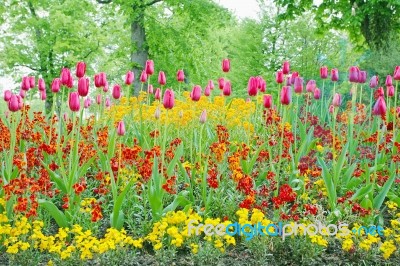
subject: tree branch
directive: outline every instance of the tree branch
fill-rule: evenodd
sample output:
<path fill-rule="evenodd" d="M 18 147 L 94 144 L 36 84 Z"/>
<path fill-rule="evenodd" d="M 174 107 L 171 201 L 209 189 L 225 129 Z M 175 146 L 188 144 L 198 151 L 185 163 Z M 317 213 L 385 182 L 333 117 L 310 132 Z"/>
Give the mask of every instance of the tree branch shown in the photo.
<path fill-rule="evenodd" d="M 34 71 L 40 72 L 41 70 L 42 69 L 35 68 L 28 65 L 22 64 L 17 64 L 13 66 L 16 67 L 25 67 L 30 69 Z"/>
<path fill-rule="evenodd" d="M 98 41 L 97 46 L 95 49 L 91 50 L 84 56 L 82 57 L 85 59 L 91 54 L 96 51 L 97 51 L 100 46 L 100 41 Z"/>
<path fill-rule="evenodd" d="M 112 0 L 98 0 L 96 1 L 100 4 L 108 4 L 112 2 Z"/>
<path fill-rule="evenodd" d="M 143 5 L 146 7 L 151 6 L 159 2 L 164 1 L 162 0 L 153 0 Z"/>

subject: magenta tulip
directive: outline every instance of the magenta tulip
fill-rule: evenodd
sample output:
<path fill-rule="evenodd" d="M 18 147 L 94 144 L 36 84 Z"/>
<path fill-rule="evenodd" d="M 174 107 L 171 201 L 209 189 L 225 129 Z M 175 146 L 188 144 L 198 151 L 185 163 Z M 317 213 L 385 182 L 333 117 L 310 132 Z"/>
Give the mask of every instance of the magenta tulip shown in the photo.
<path fill-rule="evenodd" d="M 249 97 L 250 96 L 256 96 L 258 92 L 258 82 L 256 77 L 250 77 L 248 82 L 248 86 L 247 88 Z"/>
<path fill-rule="evenodd" d="M 54 79 L 53 80 L 51 85 L 51 89 L 53 93 L 56 93 L 60 91 L 61 82 L 60 78 L 56 78 Z"/>
<path fill-rule="evenodd" d="M 71 92 L 69 95 L 69 106 L 71 111 L 75 112 L 79 111 L 80 107 L 80 103 L 79 94 L 76 92 Z"/>
<path fill-rule="evenodd" d="M 85 62 L 78 62 L 76 66 L 76 77 L 80 78 L 84 77 L 86 70 L 86 66 Z"/>
<path fill-rule="evenodd" d="M 23 77 L 22 79 L 21 88 L 22 90 L 26 90 L 26 91 L 30 89 L 30 78 L 28 77 Z"/>
<path fill-rule="evenodd" d="M 107 107 L 107 108 L 111 106 L 111 102 L 109 97 L 106 97 L 105 103 L 105 107 Z"/>
<path fill-rule="evenodd" d="M 226 80 L 224 85 L 223 90 L 222 92 L 224 96 L 230 96 L 231 94 L 231 90 L 232 90 L 231 86 L 231 82 L 228 80 Z"/>
<path fill-rule="evenodd" d="M 164 94 L 163 103 L 164 108 L 168 109 L 172 109 L 174 107 L 175 101 L 174 96 L 174 92 L 172 90 L 168 89 L 167 89 Z"/>
<path fill-rule="evenodd" d="M 386 86 L 392 86 L 393 84 L 392 80 L 392 76 L 388 75 L 387 75 L 385 83 Z"/>
<path fill-rule="evenodd" d="M 339 80 L 339 73 L 337 68 L 335 68 L 331 70 L 331 81 L 336 82 Z"/>
<path fill-rule="evenodd" d="M 327 79 L 328 75 L 328 68 L 325 66 L 324 66 L 320 68 L 320 78 L 323 79 Z"/>
<path fill-rule="evenodd" d="M 392 86 L 388 86 L 387 88 L 387 92 L 386 92 L 388 96 L 389 97 L 393 97 L 395 94 L 395 89 L 393 85 Z"/>
<path fill-rule="evenodd" d="M 329 108 L 329 113 L 333 113 L 334 112 L 334 108 L 336 108 L 332 105 L 330 105 Z"/>
<path fill-rule="evenodd" d="M 215 87 L 214 84 L 212 80 L 209 80 L 208 85 L 212 91 Z"/>
<path fill-rule="evenodd" d="M 307 83 L 306 87 L 306 91 L 311 93 L 312 91 L 313 93 L 316 87 L 316 81 L 314 80 L 309 80 Z"/>
<path fill-rule="evenodd" d="M 365 71 L 360 71 L 359 74 L 359 83 L 364 84 L 366 82 L 367 78 L 367 72 Z"/>
<path fill-rule="evenodd" d="M 18 111 L 19 109 L 20 111 L 20 106 L 18 97 L 17 96 L 17 95 L 12 94 L 8 102 L 8 107 L 9 111 L 14 112 Z"/>
<path fill-rule="evenodd" d="M 119 84 L 115 84 L 113 87 L 112 93 L 112 97 L 117 100 L 118 99 L 120 99 L 121 95 L 121 86 Z"/>
<path fill-rule="evenodd" d="M 358 83 L 359 79 L 359 73 L 360 71 L 358 67 L 354 66 L 352 66 L 351 68 L 350 66 L 349 73 L 349 81 L 354 83 Z"/>
<path fill-rule="evenodd" d="M 396 66 L 395 69 L 393 76 L 393 79 L 397 81 L 399 81 L 400 79 L 400 66 Z"/>
<path fill-rule="evenodd" d="M 24 90 L 20 90 L 19 95 L 20 97 L 25 98 L 26 94 L 26 91 Z"/>
<path fill-rule="evenodd" d="M 184 71 L 182 70 L 178 70 L 177 75 L 177 81 L 179 82 L 183 82 L 185 78 Z"/>
<path fill-rule="evenodd" d="M 87 97 L 84 101 L 84 108 L 86 109 L 90 107 L 91 103 L 90 99 L 88 98 Z"/>
<path fill-rule="evenodd" d="M 319 88 L 315 88 L 313 96 L 314 96 L 314 99 L 319 100 L 321 97 L 321 92 Z"/>
<path fill-rule="evenodd" d="M 227 72 L 226 73 L 230 71 L 230 60 L 228 59 L 224 59 L 222 62 L 222 68 L 223 72 Z"/>
<path fill-rule="evenodd" d="M 302 93 L 303 91 L 303 78 L 300 77 L 296 77 L 294 81 L 294 89 L 295 93 Z"/>
<path fill-rule="evenodd" d="M 342 99 L 340 94 L 339 93 L 335 93 L 334 97 L 333 98 L 332 105 L 336 107 L 339 107 L 341 105 Z"/>
<path fill-rule="evenodd" d="M 100 105 L 102 101 L 102 97 L 101 94 L 98 94 L 96 97 L 96 102 L 99 106 Z"/>
<path fill-rule="evenodd" d="M 89 91 L 89 78 L 85 78 L 83 77 L 78 80 L 78 94 L 82 97 L 86 97 L 88 95 Z"/>
<path fill-rule="evenodd" d="M 258 86 L 259 91 L 263 93 L 266 91 L 266 81 L 262 78 L 260 77 L 259 83 Z"/>
<path fill-rule="evenodd" d="M 140 80 L 143 84 L 144 83 L 147 81 L 147 75 L 144 69 L 141 73 L 140 78 Z"/>
<path fill-rule="evenodd" d="M 200 117 L 200 119 L 199 120 L 201 124 L 204 124 L 206 122 L 207 118 L 207 113 L 205 109 L 204 109 L 201 114 Z"/>
<path fill-rule="evenodd" d="M 271 108 L 272 106 L 272 95 L 268 94 L 265 94 L 263 97 L 263 106 L 266 108 Z"/>
<path fill-rule="evenodd" d="M 134 79 L 134 73 L 132 71 L 128 71 L 126 74 L 125 79 L 125 84 L 127 85 L 131 85 L 133 83 Z"/>
<path fill-rule="evenodd" d="M 121 136 L 125 135 L 126 130 L 125 129 L 124 121 L 120 121 L 118 124 L 117 129 L 117 133 L 120 137 Z"/>
<path fill-rule="evenodd" d="M 291 102 L 291 87 L 289 86 L 283 86 L 281 91 L 280 100 L 281 104 L 284 105 L 289 105 Z"/>
<path fill-rule="evenodd" d="M 4 101 L 8 102 L 11 98 L 12 94 L 13 93 L 9 90 L 5 90 L 4 93 Z"/>
<path fill-rule="evenodd" d="M 35 80 L 35 77 L 34 76 L 30 76 L 29 78 L 30 86 L 31 89 L 35 87 L 35 82 L 36 84 Z"/>
<path fill-rule="evenodd" d="M 153 75 L 154 71 L 154 64 L 153 60 L 147 60 L 146 62 L 145 69 L 145 73 L 149 76 Z"/>
<path fill-rule="evenodd" d="M 38 87 L 39 91 L 44 91 L 46 89 L 45 82 L 43 78 L 39 78 L 38 83 Z"/>
<path fill-rule="evenodd" d="M 286 60 L 283 64 L 282 69 L 282 73 L 285 75 L 289 74 L 290 70 L 290 63 L 287 61 Z"/>
<path fill-rule="evenodd" d="M 46 92 L 47 91 L 44 90 L 40 91 L 40 96 L 41 100 L 44 100 L 42 101 L 46 100 L 47 96 Z"/>
<path fill-rule="evenodd" d="M 154 94 L 156 100 L 160 100 L 162 95 L 161 96 L 161 92 L 160 88 L 157 88 Z"/>
<path fill-rule="evenodd" d="M 192 91 L 191 90 L 190 96 L 193 101 L 199 101 L 201 96 L 202 90 L 201 86 L 197 85 L 195 86 L 194 87 Z"/>
<path fill-rule="evenodd" d="M 218 81 L 219 89 L 222 90 L 223 90 L 225 83 L 225 82 L 224 78 L 219 78 Z"/>
<path fill-rule="evenodd" d="M 298 76 L 299 78 L 299 73 L 297 72 L 293 72 L 290 77 L 290 84 L 293 85 L 294 85 L 295 80 Z"/>
<path fill-rule="evenodd" d="M 162 86 L 166 84 L 166 77 L 164 72 L 162 71 L 160 71 L 158 77 L 158 83 Z"/>
<path fill-rule="evenodd" d="M 153 85 L 149 84 L 147 91 L 148 94 L 153 94 L 154 93 L 154 89 Z"/>
<path fill-rule="evenodd" d="M 209 85 L 207 85 L 204 92 L 204 95 L 207 96 L 207 97 L 211 95 L 211 89 Z"/>
<path fill-rule="evenodd" d="M 386 111 L 387 109 L 384 97 L 380 96 L 376 102 L 373 108 L 372 114 L 374 115 L 378 115 L 382 116 L 386 114 Z"/>
<path fill-rule="evenodd" d="M 372 76 L 370 80 L 369 86 L 371 87 L 369 88 L 376 88 L 378 86 L 379 80 L 378 76 Z"/>
<path fill-rule="evenodd" d="M 277 71 L 276 74 L 276 81 L 278 84 L 282 84 L 284 80 L 284 76 L 283 71 Z"/>
<path fill-rule="evenodd" d="M 70 69 L 68 68 L 62 68 L 61 72 L 60 81 L 61 79 L 61 84 L 67 86 L 69 84 L 70 80 L 71 72 L 70 74 Z"/>

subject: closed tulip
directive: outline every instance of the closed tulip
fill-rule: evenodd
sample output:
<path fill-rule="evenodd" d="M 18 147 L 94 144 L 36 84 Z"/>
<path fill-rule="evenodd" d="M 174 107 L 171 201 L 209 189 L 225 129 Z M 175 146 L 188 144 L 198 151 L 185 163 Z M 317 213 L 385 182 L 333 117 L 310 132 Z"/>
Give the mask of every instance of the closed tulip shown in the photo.
<path fill-rule="evenodd" d="M 105 103 L 105 107 L 110 107 L 111 106 L 111 102 L 109 97 L 106 97 Z"/>
<path fill-rule="evenodd" d="M 14 112 L 18 111 L 20 108 L 19 101 L 17 95 L 12 94 L 8 102 L 8 107 L 9 111 Z"/>
<path fill-rule="evenodd" d="M 112 93 L 112 97 L 117 100 L 118 99 L 120 99 L 121 95 L 121 86 L 119 84 L 115 84 L 113 87 Z"/>
<path fill-rule="evenodd" d="M 269 109 L 270 108 L 272 107 L 272 95 L 269 94 L 265 94 L 263 97 L 263 105 L 264 107 Z"/>
<path fill-rule="evenodd" d="M 364 84 L 366 82 L 367 78 L 367 72 L 365 71 L 360 71 L 359 74 L 359 83 Z"/>
<path fill-rule="evenodd" d="M 79 94 L 76 92 L 71 92 L 69 95 L 69 106 L 71 111 L 75 112 L 79 111 L 80 107 L 80 105 Z"/>
<path fill-rule="evenodd" d="M 378 86 L 379 80 L 378 76 L 372 76 L 370 80 L 369 86 L 371 87 L 369 88 L 376 88 Z"/>
<path fill-rule="evenodd" d="M 284 76 L 283 71 L 277 71 L 276 74 L 276 81 L 278 84 L 282 84 L 284 80 Z"/>
<path fill-rule="evenodd" d="M 290 63 L 287 61 L 286 60 L 283 64 L 282 69 L 283 74 L 285 75 L 289 74 L 290 70 Z"/>
<path fill-rule="evenodd" d="M 329 113 L 333 113 L 334 111 L 334 105 L 330 105 L 329 108 Z"/>
<path fill-rule="evenodd" d="M 158 83 L 162 86 L 166 84 L 166 77 L 164 72 L 162 71 L 160 71 L 158 77 Z"/>
<path fill-rule="evenodd" d="M 228 59 L 224 59 L 222 62 L 222 68 L 223 72 L 227 72 L 226 73 L 230 71 L 230 60 Z"/>
<path fill-rule="evenodd" d="M 83 77 L 78 80 L 78 94 L 82 97 L 86 97 L 88 95 L 89 89 L 89 78 L 85 78 Z"/>
<path fill-rule="evenodd" d="M 219 89 L 222 90 L 223 90 L 225 82 L 224 78 L 219 78 L 218 81 Z"/>
<path fill-rule="evenodd" d="M 395 89 L 393 85 L 392 86 L 388 86 L 387 89 L 387 93 L 388 97 L 393 97 L 395 94 Z"/>
<path fill-rule="evenodd" d="M 355 66 L 351 66 L 353 67 L 350 67 L 349 72 L 349 81 L 354 83 L 358 83 L 359 79 L 359 68 Z"/>
<path fill-rule="evenodd" d="M 68 80 L 68 84 L 67 82 L 66 86 L 71 89 L 72 87 L 73 89 L 74 84 L 74 80 L 72 76 L 72 75 L 71 73 Z"/>
<path fill-rule="evenodd" d="M 231 94 L 231 82 L 229 81 L 225 81 L 225 82 L 222 93 L 223 93 L 224 96 L 230 96 Z"/>
<path fill-rule="evenodd" d="M 289 86 L 283 86 L 281 92 L 280 97 L 280 101 L 282 105 L 289 105 L 291 102 L 291 87 Z"/>
<path fill-rule="evenodd" d="M 209 85 L 207 85 L 204 92 L 204 95 L 207 96 L 207 97 L 211 95 L 211 89 Z"/>
<path fill-rule="evenodd" d="M 337 68 L 335 68 L 331 70 L 331 81 L 336 82 L 339 80 L 339 73 Z"/>
<path fill-rule="evenodd" d="M 117 133 L 120 137 L 121 136 L 125 135 L 126 131 L 125 128 L 124 121 L 120 121 L 118 124 L 117 129 Z"/>
<path fill-rule="evenodd" d="M 11 98 L 12 94 L 13 93 L 9 90 L 5 90 L 4 93 L 4 101 L 8 102 Z"/>
<path fill-rule="evenodd" d="M 262 78 L 260 77 L 259 83 L 258 86 L 259 91 L 263 93 L 266 91 L 266 81 Z"/>
<path fill-rule="evenodd" d="M 147 75 L 144 69 L 141 73 L 140 77 L 140 81 L 143 83 L 147 82 Z"/>
<path fill-rule="evenodd" d="M 298 76 L 299 78 L 299 73 L 297 72 L 293 72 L 290 77 L 290 84 L 293 85 L 294 85 L 295 80 Z"/>
<path fill-rule="evenodd" d="M 131 85 L 133 83 L 134 79 L 134 73 L 132 71 L 128 71 L 125 76 L 125 84 L 127 85 Z"/>
<path fill-rule="evenodd" d="M 212 91 L 215 87 L 214 84 L 212 80 L 209 80 L 208 85 Z"/>
<path fill-rule="evenodd" d="M 199 85 L 195 85 L 190 95 L 191 99 L 194 101 L 199 101 L 201 97 L 202 90 L 200 86 Z"/>
<path fill-rule="evenodd" d="M 86 109 L 90 107 L 91 103 L 90 99 L 88 98 L 87 97 L 84 101 L 84 108 Z"/>
<path fill-rule="evenodd" d="M 315 88 L 314 93 L 313 92 L 314 99 L 319 100 L 321 97 L 321 92 L 319 88 Z"/>
<path fill-rule="evenodd" d="M 25 98 L 26 94 L 26 91 L 24 90 L 20 90 L 19 95 L 20 97 Z"/>
<path fill-rule="evenodd" d="M 253 77 L 250 77 L 248 83 L 248 95 L 251 96 L 256 96 L 258 91 L 258 83 L 257 78 Z"/>
<path fill-rule="evenodd" d="M 106 85 L 107 81 L 106 74 L 103 72 L 96 74 L 94 78 L 95 83 L 95 87 L 100 88 L 100 87 L 104 87 Z"/>
<path fill-rule="evenodd" d="M 62 68 L 61 73 L 60 80 L 61 78 L 61 84 L 65 86 L 67 86 L 69 84 L 70 80 L 71 72 L 70 74 L 70 69 L 68 68 Z"/>
<path fill-rule="evenodd" d="M 167 89 L 164 94 L 163 103 L 164 108 L 168 109 L 172 109 L 174 106 L 175 101 L 174 96 L 174 92 L 172 91 L 173 90 Z"/>
<path fill-rule="evenodd" d="M 399 81 L 400 79 L 400 66 L 396 66 L 395 69 L 393 77 L 394 80 Z"/>
<path fill-rule="evenodd" d="M 313 93 L 316 87 L 316 81 L 314 80 L 309 80 L 307 83 L 306 87 L 306 91 L 311 93 L 312 91 Z"/>
<path fill-rule="evenodd" d="M 46 89 L 45 82 L 43 78 L 39 78 L 38 83 L 38 87 L 39 91 L 44 91 Z"/>
<path fill-rule="evenodd" d="M 80 78 L 84 77 L 86 70 L 86 66 L 85 62 L 78 62 L 76 66 L 76 77 Z"/>
<path fill-rule="evenodd" d="M 207 118 L 207 113 L 205 109 L 204 109 L 201 114 L 200 117 L 200 119 L 199 120 L 201 124 L 204 124 L 206 122 Z"/>
<path fill-rule="evenodd" d="M 96 102 L 99 106 L 100 105 L 102 101 L 102 97 L 101 94 L 98 94 L 96 97 Z"/>
<path fill-rule="evenodd" d="M 30 89 L 30 81 L 29 77 L 23 77 L 22 79 L 21 88 L 22 90 L 26 90 L 26 91 Z"/>
<path fill-rule="evenodd" d="M 23 105 L 23 98 L 19 95 L 15 95 L 17 96 L 19 109 L 22 109 Z"/>
<path fill-rule="evenodd" d="M 108 92 L 109 88 L 108 82 L 107 81 L 103 87 L 103 92 L 106 92 L 104 93 Z"/>
<path fill-rule="evenodd" d="M 160 100 L 161 98 L 161 92 L 160 88 L 157 88 L 154 94 L 156 100 Z"/>
<path fill-rule="evenodd" d="M 386 114 L 386 111 L 387 109 L 384 97 L 380 96 L 376 102 L 373 108 L 373 112 L 372 110 L 373 115 L 381 116 Z"/>
<path fill-rule="evenodd" d="M 54 79 L 53 80 L 51 85 L 51 89 L 53 93 L 56 93 L 60 91 L 61 82 L 60 78 L 56 78 Z"/>
<path fill-rule="evenodd" d="M 40 96 L 41 100 L 44 100 L 42 101 L 46 100 L 47 96 L 46 92 L 47 91 L 44 90 L 40 91 Z"/>
<path fill-rule="evenodd" d="M 332 105 L 336 107 L 339 107 L 341 105 L 342 99 L 340 94 L 339 93 L 335 93 L 334 97 L 333 98 Z"/>
<path fill-rule="evenodd" d="M 145 71 L 148 76 L 149 76 L 153 75 L 154 71 L 154 64 L 153 60 L 147 60 L 146 62 Z"/>
<path fill-rule="evenodd" d="M 325 66 L 324 66 L 320 68 L 320 78 L 323 79 L 327 79 L 328 75 L 328 68 Z"/>
<path fill-rule="evenodd" d="M 294 89 L 295 93 L 302 93 L 303 91 L 303 78 L 300 77 L 296 77 L 294 81 Z"/>
<path fill-rule="evenodd" d="M 393 84 L 392 80 L 392 76 L 388 75 L 387 75 L 385 83 L 386 86 L 392 86 Z"/>
<path fill-rule="evenodd" d="M 177 81 L 179 82 L 183 82 L 185 77 L 184 72 L 183 70 L 178 70 L 177 75 Z"/>
<path fill-rule="evenodd" d="M 29 78 L 30 86 L 31 89 L 35 87 L 35 82 L 36 84 L 35 80 L 35 77 L 34 76 L 30 76 Z"/>
<path fill-rule="evenodd" d="M 153 94 L 154 93 L 154 89 L 153 85 L 149 84 L 148 89 L 147 90 L 148 94 Z"/>

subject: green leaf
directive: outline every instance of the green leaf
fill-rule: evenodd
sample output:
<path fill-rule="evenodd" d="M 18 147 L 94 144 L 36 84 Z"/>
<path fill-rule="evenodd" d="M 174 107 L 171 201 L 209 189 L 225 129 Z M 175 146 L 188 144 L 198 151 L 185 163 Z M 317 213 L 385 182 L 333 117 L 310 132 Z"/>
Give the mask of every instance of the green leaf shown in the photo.
<path fill-rule="evenodd" d="M 40 205 L 46 209 L 55 220 L 58 226 L 62 228 L 64 228 L 68 227 L 68 221 L 65 215 L 55 206 L 53 202 L 47 201 L 48 200 L 39 199 L 38 201 L 39 205 Z"/>

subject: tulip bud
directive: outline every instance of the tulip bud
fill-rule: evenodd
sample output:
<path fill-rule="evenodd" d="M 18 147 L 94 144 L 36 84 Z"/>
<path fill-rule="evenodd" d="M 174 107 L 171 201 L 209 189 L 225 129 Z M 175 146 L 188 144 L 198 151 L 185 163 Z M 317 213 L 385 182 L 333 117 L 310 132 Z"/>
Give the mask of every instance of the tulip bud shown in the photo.
<path fill-rule="evenodd" d="M 120 137 L 121 136 L 125 135 L 126 130 L 125 129 L 124 121 L 120 121 L 118 124 L 117 129 L 117 133 Z"/>
<path fill-rule="evenodd" d="M 286 60 L 283 64 L 282 71 L 283 74 L 285 75 L 289 74 L 290 70 L 290 63 L 287 61 Z"/>
<path fill-rule="evenodd" d="M 154 90 L 154 89 L 153 85 L 149 84 L 147 91 L 148 94 L 153 94 Z"/>
<path fill-rule="evenodd" d="M 195 85 L 191 93 L 190 94 L 191 99 L 194 101 L 199 101 L 201 96 L 202 90 L 200 86 L 199 85 Z"/>
<path fill-rule="evenodd" d="M 161 112 L 159 107 L 157 107 L 157 108 L 154 115 L 155 119 L 158 120 L 160 118 Z"/>
<path fill-rule="evenodd" d="M 350 67 L 349 72 L 349 81 L 351 82 L 358 83 L 359 79 L 359 68 L 355 66 L 351 66 L 353 67 Z"/>
<path fill-rule="evenodd" d="M 370 85 L 369 83 L 370 88 L 376 88 L 378 86 L 379 80 L 378 76 L 373 76 L 370 80 Z"/>
<path fill-rule="evenodd" d="M 140 77 L 140 81 L 143 83 L 145 83 L 147 80 L 147 75 L 145 71 L 146 70 L 143 70 Z"/>
<path fill-rule="evenodd" d="M 333 113 L 334 111 L 334 106 L 332 105 L 330 105 L 329 110 L 330 113 Z"/>
<path fill-rule="evenodd" d="M 384 95 L 384 91 L 383 87 L 379 87 L 376 92 L 376 95 L 379 97 L 383 97 Z"/>
<path fill-rule="evenodd" d="M 78 94 L 82 97 L 86 97 L 88 95 L 89 89 L 89 78 L 85 78 L 83 77 L 78 80 Z"/>
<path fill-rule="evenodd" d="M 4 93 L 4 101 L 8 102 L 11 98 L 12 94 L 13 93 L 9 90 L 5 90 Z"/>
<path fill-rule="evenodd" d="M 44 100 L 42 101 L 46 100 L 47 96 L 46 92 L 47 91 L 44 90 L 40 91 L 40 96 L 41 100 Z"/>
<path fill-rule="evenodd" d="M 303 78 L 300 77 L 296 77 L 294 81 L 294 89 L 295 93 L 302 93 L 303 91 Z"/>
<path fill-rule="evenodd" d="M 158 83 L 163 86 L 164 85 L 166 84 L 166 77 L 164 72 L 162 71 L 160 71 L 159 74 L 158 79 Z"/>
<path fill-rule="evenodd" d="M 156 100 L 160 100 L 161 98 L 162 97 L 160 88 L 157 88 L 154 95 Z"/>
<path fill-rule="evenodd" d="M 395 69 L 393 77 L 394 80 L 399 81 L 400 79 L 400 66 L 396 66 Z"/>
<path fill-rule="evenodd" d="M 319 100 L 321 96 L 321 92 L 319 88 L 315 88 L 314 93 L 314 99 Z"/>
<path fill-rule="evenodd" d="M 125 79 L 125 84 L 127 85 L 131 85 L 133 83 L 134 79 L 134 73 L 132 71 L 128 71 L 126 74 Z"/>
<path fill-rule="evenodd" d="M 90 99 L 88 98 L 87 97 L 84 101 L 84 108 L 86 109 L 90 107 L 91 103 Z"/>
<path fill-rule="evenodd" d="M 52 92 L 55 93 L 59 92 L 61 84 L 61 82 L 60 78 L 56 78 L 54 79 L 53 80 L 51 86 Z"/>
<path fill-rule="evenodd" d="M 19 95 L 21 98 L 25 98 L 26 94 L 26 91 L 24 90 L 20 90 Z"/>
<path fill-rule="evenodd" d="M 309 92 L 314 92 L 314 91 L 316 87 L 316 81 L 314 80 L 309 80 L 307 83 L 306 87 L 306 91 Z"/>
<path fill-rule="evenodd" d="M 179 82 L 183 82 L 185 77 L 183 70 L 178 70 L 177 75 L 177 81 Z"/>
<path fill-rule="evenodd" d="M 22 109 L 23 105 L 23 99 L 20 95 L 16 95 L 18 100 L 18 105 L 19 109 Z"/>
<path fill-rule="evenodd" d="M 104 93 L 108 92 L 109 88 L 108 82 L 106 81 L 105 85 L 103 87 L 103 92 L 106 92 Z"/>
<path fill-rule="evenodd" d="M 224 96 L 230 96 L 232 88 L 231 90 L 231 82 L 227 80 L 227 82 L 226 80 L 223 88 L 223 92 L 222 90 Z"/>
<path fill-rule="evenodd" d="M 208 85 L 212 91 L 215 87 L 214 84 L 212 80 L 209 80 Z"/>
<path fill-rule="evenodd" d="M 228 59 L 224 59 L 222 62 L 222 68 L 223 72 L 227 73 L 228 72 L 230 71 L 230 60 Z"/>
<path fill-rule="evenodd" d="M 94 78 L 95 86 L 97 88 L 103 87 L 105 86 L 107 82 L 106 76 L 107 75 L 103 72 L 96 74 Z"/>
<path fill-rule="evenodd" d="M 392 86 L 388 86 L 387 88 L 387 92 L 386 92 L 388 96 L 389 97 L 393 97 L 395 93 L 395 89 L 393 85 Z"/>
<path fill-rule="evenodd" d="M 164 108 L 168 109 L 172 109 L 174 106 L 175 101 L 174 96 L 174 92 L 172 91 L 173 90 L 167 89 L 164 94 L 163 103 Z"/>
<path fill-rule="evenodd" d="M 225 82 L 224 78 L 219 78 L 218 81 L 219 89 L 222 90 L 223 90 L 225 83 Z"/>
<path fill-rule="evenodd" d="M 284 80 L 284 76 L 283 71 L 277 71 L 276 74 L 276 81 L 278 84 L 282 84 Z"/>
<path fill-rule="evenodd" d="M 320 78 L 322 79 L 326 79 L 328 76 L 328 68 L 325 66 L 324 66 L 320 68 Z"/>
<path fill-rule="evenodd" d="M 76 77 L 81 78 L 85 75 L 86 70 L 86 66 L 85 62 L 78 62 L 76 66 Z"/>
<path fill-rule="evenodd" d="M 258 91 L 258 82 L 256 78 L 254 77 L 250 77 L 248 83 L 248 92 L 249 96 L 256 96 Z"/>
<path fill-rule="evenodd" d="M 297 72 L 293 72 L 290 77 L 290 83 L 292 86 L 293 84 L 294 86 L 295 78 L 299 77 L 299 73 Z"/>
<path fill-rule="evenodd" d="M 204 95 L 207 96 L 207 97 L 211 95 L 211 90 L 209 85 L 207 85 L 204 92 Z"/>
<path fill-rule="evenodd" d="M 73 88 L 74 84 L 74 82 L 71 72 L 68 80 L 68 83 L 65 85 L 69 88 Z"/>
<path fill-rule="evenodd" d="M 118 99 L 120 99 L 121 95 L 121 86 L 119 84 L 115 84 L 112 91 L 112 97 L 117 100 Z"/>
<path fill-rule="evenodd" d="M 384 98 L 385 97 L 380 96 L 376 102 L 373 108 L 372 114 L 375 115 L 379 115 L 381 116 L 386 114 L 386 108 L 387 110 L 386 104 Z"/>
<path fill-rule="evenodd" d="M 333 98 L 332 105 L 336 107 L 339 107 L 341 105 L 342 99 L 340 94 L 339 93 L 335 93 L 334 97 Z"/>
<path fill-rule="evenodd" d="M 153 60 L 147 60 L 146 63 L 145 69 L 145 73 L 149 76 L 151 76 L 154 72 L 154 64 Z"/>
<path fill-rule="evenodd" d="M 70 69 L 68 68 L 62 68 L 61 73 L 61 78 L 60 76 L 61 84 L 67 86 L 70 82 L 70 75 L 71 77 Z"/>
<path fill-rule="evenodd" d="M 262 78 L 260 77 L 259 83 L 258 86 L 259 91 L 263 93 L 266 91 L 266 81 Z"/>
<path fill-rule="evenodd" d="M 39 91 L 44 91 L 45 89 L 45 83 L 43 79 L 44 78 L 39 78 L 38 83 L 38 87 Z"/>
<path fill-rule="evenodd" d="M 35 87 L 35 82 L 36 84 L 35 80 L 35 77 L 34 76 L 30 76 L 29 78 L 30 86 L 31 89 Z"/>
<path fill-rule="evenodd" d="M 10 97 L 9 101 L 8 102 L 8 107 L 9 111 L 14 112 L 18 111 L 19 109 L 20 111 L 20 106 L 19 101 L 17 95 L 12 94 Z"/>
<path fill-rule="evenodd" d="M 270 108 L 272 107 L 272 95 L 268 94 L 265 94 L 263 97 L 263 103 L 264 107 L 269 109 Z"/>
<path fill-rule="evenodd" d="M 339 80 L 339 75 L 338 70 L 339 69 L 335 68 L 331 70 L 331 81 L 336 82 Z"/>
<path fill-rule="evenodd" d="M 105 103 L 105 107 L 110 107 L 111 106 L 111 102 L 109 97 L 106 97 Z"/>
<path fill-rule="evenodd" d="M 207 113 L 205 109 L 204 109 L 201 114 L 200 117 L 200 119 L 199 120 L 201 124 L 204 124 L 206 122 L 207 118 Z"/>
<path fill-rule="evenodd" d="M 101 104 L 102 100 L 101 94 L 98 94 L 96 97 L 96 102 L 99 106 Z"/>
<path fill-rule="evenodd" d="M 291 87 L 289 86 L 283 86 L 281 91 L 280 100 L 283 106 L 284 105 L 289 105 L 291 102 Z"/>
<path fill-rule="evenodd" d="M 390 75 L 387 75 L 385 85 L 388 86 L 392 86 L 393 85 L 392 78 Z"/>
<path fill-rule="evenodd" d="M 360 84 L 364 84 L 366 82 L 367 78 L 367 72 L 365 71 L 360 71 L 359 74 L 359 82 Z"/>
<path fill-rule="evenodd" d="M 75 112 L 79 111 L 80 107 L 80 105 L 79 94 L 76 92 L 71 92 L 69 95 L 69 106 L 71 110 L 71 111 Z"/>
<path fill-rule="evenodd" d="M 30 78 L 28 77 L 23 77 L 22 79 L 21 88 L 22 90 L 26 90 L 26 91 L 30 89 Z"/>

